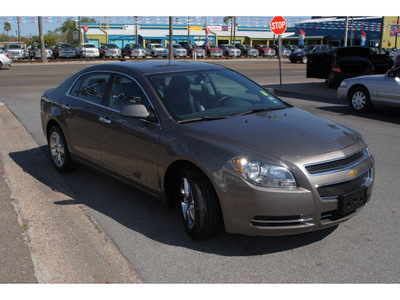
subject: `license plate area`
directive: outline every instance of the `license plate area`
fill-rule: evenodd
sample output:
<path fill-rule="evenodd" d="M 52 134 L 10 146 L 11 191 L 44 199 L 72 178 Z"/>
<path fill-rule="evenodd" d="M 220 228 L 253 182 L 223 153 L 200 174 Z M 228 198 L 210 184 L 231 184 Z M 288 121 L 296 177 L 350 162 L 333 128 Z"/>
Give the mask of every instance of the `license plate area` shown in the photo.
<path fill-rule="evenodd" d="M 366 199 L 366 188 L 363 188 L 348 194 L 339 197 L 338 208 L 338 214 L 342 216 L 346 215 L 353 212 L 357 209 L 365 205 Z"/>

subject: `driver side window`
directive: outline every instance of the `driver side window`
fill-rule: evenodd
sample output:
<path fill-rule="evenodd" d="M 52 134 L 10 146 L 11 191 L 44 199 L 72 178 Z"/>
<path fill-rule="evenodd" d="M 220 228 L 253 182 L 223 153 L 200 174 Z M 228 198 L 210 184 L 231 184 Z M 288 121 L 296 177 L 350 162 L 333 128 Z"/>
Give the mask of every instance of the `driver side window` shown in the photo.
<path fill-rule="evenodd" d="M 151 105 L 140 87 L 137 83 L 130 79 L 122 75 L 117 74 L 112 85 L 111 90 L 110 98 L 108 103 L 108 107 L 120 111 L 126 106 L 132 104 L 143 104 L 147 109 L 151 109 Z"/>

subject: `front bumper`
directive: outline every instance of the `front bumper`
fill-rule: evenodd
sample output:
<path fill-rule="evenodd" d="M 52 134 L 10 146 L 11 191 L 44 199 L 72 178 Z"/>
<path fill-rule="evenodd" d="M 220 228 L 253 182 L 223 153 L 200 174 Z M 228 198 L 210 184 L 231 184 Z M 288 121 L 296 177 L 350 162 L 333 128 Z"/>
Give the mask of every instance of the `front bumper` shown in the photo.
<path fill-rule="evenodd" d="M 60 58 L 74 58 L 76 55 L 76 53 L 72 52 L 60 52 L 59 55 Z"/>
<path fill-rule="evenodd" d="M 339 99 L 342 100 L 346 100 L 347 102 L 348 98 L 348 88 L 339 87 L 337 90 L 337 94 Z"/>
<path fill-rule="evenodd" d="M 218 51 L 210 51 L 209 54 L 210 57 L 221 57 L 223 56 L 223 52 L 221 51 L 216 52 Z"/>
<path fill-rule="evenodd" d="M 84 57 L 98 57 L 100 56 L 99 53 L 100 52 L 82 52 L 81 56 Z"/>
<path fill-rule="evenodd" d="M 353 210 L 344 212 L 343 208 L 353 192 L 359 190 L 365 193 L 362 201 L 368 202 L 371 197 L 374 178 L 374 159 L 370 156 L 355 166 L 332 173 L 309 175 L 305 169 L 304 163 L 311 160 L 304 159 L 301 166 L 296 164 L 298 169 L 302 169 L 300 173 L 294 173 L 298 184 L 298 188 L 271 188 L 255 186 L 245 181 L 237 175 L 236 171 L 226 166 L 225 171 L 224 189 L 217 190 L 223 213 L 226 232 L 254 236 L 279 236 L 296 234 L 319 230 L 336 225 L 349 219 L 358 213 L 365 205 L 357 207 Z M 361 150 L 352 146 L 342 152 L 346 156 Z M 356 167 L 359 175 L 351 179 L 345 176 Z"/>

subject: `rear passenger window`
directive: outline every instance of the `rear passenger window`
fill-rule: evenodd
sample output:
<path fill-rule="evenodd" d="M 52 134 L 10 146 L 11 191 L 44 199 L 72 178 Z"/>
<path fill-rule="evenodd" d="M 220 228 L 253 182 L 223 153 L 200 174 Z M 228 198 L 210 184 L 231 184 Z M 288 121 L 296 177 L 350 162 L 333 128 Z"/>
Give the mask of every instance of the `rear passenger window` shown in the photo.
<path fill-rule="evenodd" d="M 117 74 L 115 78 L 111 89 L 111 93 L 108 106 L 113 109 L 120 111 L 126 106 L 132 104 L 143 104 L 147 109 L 151 109 L 151 105 L 140 87 L 136 82 L 122 75 Z"/>
<path fill-rule="evenodd" d="M 101 104 L 103 98 L 106 92 L 106 90 L 111 74 L 105 73 L 93 73 L 85 75 L 82 79 L 77 81 L 77 82 L 71 91 L 71 95 L 97 104 Z"/>

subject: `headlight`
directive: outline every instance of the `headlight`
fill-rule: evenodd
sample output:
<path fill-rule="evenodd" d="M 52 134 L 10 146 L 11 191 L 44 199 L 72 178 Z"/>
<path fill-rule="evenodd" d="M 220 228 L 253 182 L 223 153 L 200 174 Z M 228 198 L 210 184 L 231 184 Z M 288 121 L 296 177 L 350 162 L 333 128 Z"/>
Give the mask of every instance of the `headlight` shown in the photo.
<path fill-rule="evenodd" d="M 297 187 L 296 182 L 291 172 L 287 168 L 277 165 L 271 164 L 266 162 L 255 160 L 249 160 L 245 158 L 240 157 L 230 160 L 231 164 L 240 175 L 243 178 L 247 181 L 253 184 L 258 186 L 271 187 Z"/>
<path fill-rule="evenodd" d="M 347 81 L 343 80 L 340 85 L 341 88 L 347 88 L 348 84 Z"/>

